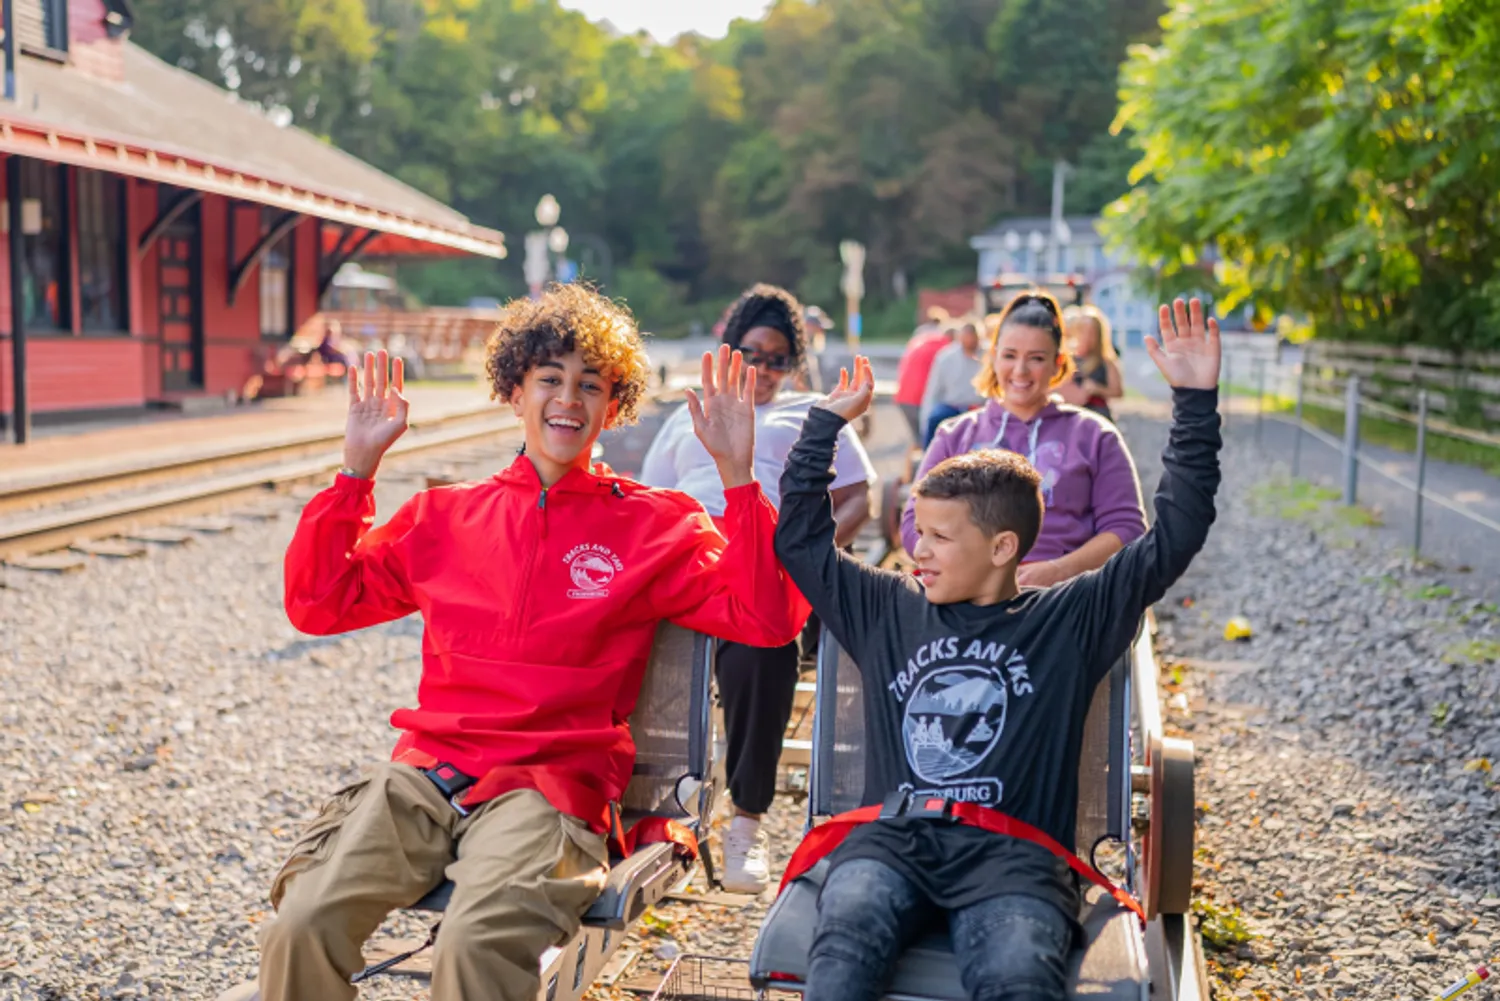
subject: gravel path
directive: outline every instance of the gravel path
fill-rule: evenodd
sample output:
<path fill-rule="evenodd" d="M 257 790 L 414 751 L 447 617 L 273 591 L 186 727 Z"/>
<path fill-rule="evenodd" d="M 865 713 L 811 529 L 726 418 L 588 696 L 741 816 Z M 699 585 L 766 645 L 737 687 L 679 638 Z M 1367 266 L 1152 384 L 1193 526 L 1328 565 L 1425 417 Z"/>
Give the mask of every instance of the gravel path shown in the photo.
<path fill-rule="evenodd" d="M 280 612 L 280 563 L 300 502 L 283 496 L 272 519 L 237 518 L 235 530 L 127 561 L 93 560 L 85 571 L 60 577 L 0 570 L 0 671 L 8 696 L 0 710 L 0 793 L 8 806 L 0 836 L 0 999 L 203 998 L 254 974 L 254 932 L 266 916 L 265 888 L 300 825 L 335 786 L 390 750 L 389 711 L 410 701 L 419 667 L 415 619 L 329 640 L 298 636 Z M 1426 997 L 1500 950 L 1500 790 L 1481 762 L 1500 764 L 1499 615 L 1360 541 L 1363 531 L 1292 488 L 1259 486 L 1248 445 L 1235 445 L 1221 518 L 1206 554 L 1162 608 L 1162 641 L 1180 672 L 1173 719 L 1199 746 L 1203 894 L 1227 951 L 1212 952 L 1224 997 Z M 625 980 L 648 979 L 674 950 L 745 956 L 768 901 L 741 908 L 672 902 L 638 943 L 643 958 Z M 800 806 L 783 797 L 771 818 L 780 863 L 801 829 Z M 1148 488 L 1153 482 L 1159 424 L 1127 421 Z M 407 470 L 477 474 L 505 462 L 498 448 L 469 462 L 414 460 Z M 395 977 L 363 993 L 367 998 L 425 998 L 422 982 Z M 1257 636 L 1242 646 L 1218 638 L 1230 614 L 1249 616 Z M 384 477 L 379 506 L 387 515 L 417 480 Z M 379 932 L 388 939 L 421 934 L 424 922 L 398 917 Z M 1221 927 L 1239 914 L 1258 937 L 1237 944 Z"/>
<path fill-rule="evenodd" d="M 1201 899 L 1210 935 L 1224 946 L 1210 951 L 1221 998 L 1428 998 L 1500 952 L 1500 782 L 1500 608 L 1454 592 L 1431 571 L 1416 570 L 1345 511 L 1292 483 L 1255 452 L 1248 434 L 1232 435 L 1219 517 L 1207 549 L 1159 610 L 1171 720 L 1195 742 L 1199 761 Z M 1164 425 L 1140 419 L 1125 422 L 1147 489 L 1154 486 Z M 1224 641 L 1223 624 L 1234 614 L 1248 617 L 1256 633 L 1247 644 Z M 1236 943 L 1236 918 L 1256 937 Z"/>

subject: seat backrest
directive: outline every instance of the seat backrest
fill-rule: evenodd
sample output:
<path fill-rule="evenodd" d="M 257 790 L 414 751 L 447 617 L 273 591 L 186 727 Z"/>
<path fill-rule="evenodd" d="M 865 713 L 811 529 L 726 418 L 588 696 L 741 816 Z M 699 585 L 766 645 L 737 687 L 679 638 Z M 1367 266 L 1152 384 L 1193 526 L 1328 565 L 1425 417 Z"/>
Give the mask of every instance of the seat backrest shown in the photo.
<path fill-rule="evenodd" d="M 821 634 L 818 654 L 809 807 L 810 819 L 835 815 L 859 807 L 865 800 L 864 709 L 860 669 L 825 627 Z M 1110 835 L 1124 840 L 1128 833 L 1129 747 L 1129 660 L 1123 657 L 1097 689 L 1085 724 L 1079 774 L 1079 799 L 1076 829 L 1077 849 L 1084 854 L 1101 836 Z"/>
<path fill-rule="evenodd" d="M 715 645 L 708 637 L 663 621 L 658 628 L 635 709 L 630 721 L 637 751 L 633 776 L 620 802 L 624 810 L 676 815 L 681 812 L 676 801 L 677 784 L 685 775 L 705 782 L 709 772 L 710 691 Z"/>

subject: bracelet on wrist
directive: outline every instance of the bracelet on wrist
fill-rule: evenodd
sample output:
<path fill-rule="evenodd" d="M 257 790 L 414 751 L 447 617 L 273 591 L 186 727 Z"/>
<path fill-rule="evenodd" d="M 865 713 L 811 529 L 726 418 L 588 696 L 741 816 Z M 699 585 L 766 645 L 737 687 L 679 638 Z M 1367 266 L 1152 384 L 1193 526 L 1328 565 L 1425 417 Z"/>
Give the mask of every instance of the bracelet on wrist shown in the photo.
<path fill-rule="evenodd" d="M 372 477 L 363 475 L 353 469 L 347 465 L 339 467 L 338 474 L 354 479 L 367 480 Z"/>

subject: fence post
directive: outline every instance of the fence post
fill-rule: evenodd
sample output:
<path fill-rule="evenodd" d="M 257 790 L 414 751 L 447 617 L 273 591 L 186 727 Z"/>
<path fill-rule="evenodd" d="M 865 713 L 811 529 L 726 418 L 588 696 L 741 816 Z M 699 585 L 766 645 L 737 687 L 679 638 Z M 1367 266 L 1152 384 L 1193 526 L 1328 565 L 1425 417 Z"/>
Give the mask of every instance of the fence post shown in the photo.
<path fill-rule="evenodd" d="M 1305 362 L 1298 363 L 1297 372 L 1295 409 L 1295 421 L 1292 466 L 1292 477 L 1298 477 L 1300 468 L 1300 457 L 1303 434 L 1303 426 L 1304 380 Z"/>
<path fill-rule="evenodd" d="M 1257 449 L 1262 445 L 1262 430 L 1264 406 L 1265 371 L 1266 365 L 1264 359 L 1259 358 L 1254 361 L 1256 380 L 1257 406 L 1255 429 L 1255 438 Z"/>
<path fill-rule="evenodd" d="M 1226 433 L 1229 427 L 1230 413 L 1232 406 L 1233 389 L 1232 372 L 1232 355 L 1226 350 L 1223 355 L 1223 382 L 1224 390 L 1222 397 L 1224 409 L 1222 421 L 1222 428 Z"/>
<path fill-rule="evenodd" d="M 1416 490 L 1413 553 L 1414 559 L 1420 557 L 1423 526 L 1423 494 L 1425 478 L 1426 448 L 1426 427 L 1428 412 L 1428 394 L 1426 390 L 1418 390 L 1418 416 L 1416 450 Z"/>
<path fill-rule="evenodd" d="M 1359 376 L 1350 374 L 1346 388 L 1346 402 L 1344 444 L 1344 491 L 1343 502 L 1347 507 L 1356 504 L 1357 490 L 1360 399 L 1359 394 Z"/>

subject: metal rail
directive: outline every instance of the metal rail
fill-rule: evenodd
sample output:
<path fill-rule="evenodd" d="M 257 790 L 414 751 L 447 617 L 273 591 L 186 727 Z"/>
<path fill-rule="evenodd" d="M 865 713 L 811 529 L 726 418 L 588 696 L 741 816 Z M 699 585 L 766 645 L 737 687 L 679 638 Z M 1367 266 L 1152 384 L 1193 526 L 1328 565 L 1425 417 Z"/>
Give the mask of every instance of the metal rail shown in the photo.
<path fill-rule="evenodd" d="M 180 477 L 184 472 L 203 471 L 210 467 L 243 466 L 336 447 L 342 441 L 343 431 L 309 433 L 300 431 L 273 437 L 264 437 L 247 444 L 244 439 L 231 443 L 211 442 L 195 450 L 187 448 L 171 457 L 143 464 L 138 460 L 107 461 L 74 467 L 62 474 L 46 473 L 30 476 L 0 477 L 0 513 L 35 507 L 109 490 L 146 485 L 151 482 Z M 456 411 L 425 420 L 411 420 L 412 431 L 432 430 L 494 414 L 497 410 L 492 403 L 478 408 Z"/>
<path fill-rule="evenodd" d="M 66 510 L 43 509 L 7 519 L 0 527 L 0 559 L 67 546 L 84 537 L 97 537 L 146 520 L 154 521 L 215 506 L 235 495 L 264 490 L 279 485 L 324 476 L 341 464 L 337 452 L 289 460 L 275 465 L 225 472 L 194 479 L 183 477 L 195 468 L 211 468 L 226 457 L 190 460 L 169 465 L 178 476 L 170 483 L 152 489 L 129 493 Z M 387 453 L 391 459 L 515 430 L 518 426 L 514 417 L 509 415 L 408 434 Z M 102 476 L 91 480 L 95 487 L 134 483 L 134 472 L 113 477 Z M 238 454 L 262 457 L 278 448 L 252 450 Z"/>

